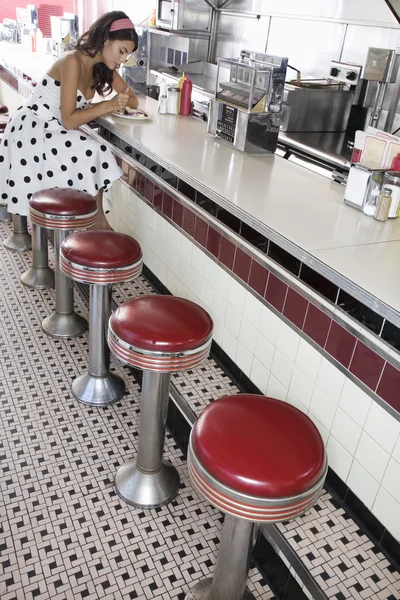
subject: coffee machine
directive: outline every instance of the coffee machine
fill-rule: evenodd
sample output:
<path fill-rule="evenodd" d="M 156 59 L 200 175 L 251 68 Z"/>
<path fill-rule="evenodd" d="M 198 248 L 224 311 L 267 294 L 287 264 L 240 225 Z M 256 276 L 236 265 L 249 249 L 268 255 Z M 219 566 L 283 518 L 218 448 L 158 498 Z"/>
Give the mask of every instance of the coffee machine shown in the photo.
<path fill-rule="evenodd" d="M 277 146 L 278 136 L 282 114 L 282 105 L 284 86 L 288 59 L 247 50 L 242 50 L 240 58 L 222 58 L 218 59 L 216 88 L 215 97 L 210 103 L 208 126 L 207 132 L 228 144 L 247 153 L 256 154 L 274 153 Z"/>

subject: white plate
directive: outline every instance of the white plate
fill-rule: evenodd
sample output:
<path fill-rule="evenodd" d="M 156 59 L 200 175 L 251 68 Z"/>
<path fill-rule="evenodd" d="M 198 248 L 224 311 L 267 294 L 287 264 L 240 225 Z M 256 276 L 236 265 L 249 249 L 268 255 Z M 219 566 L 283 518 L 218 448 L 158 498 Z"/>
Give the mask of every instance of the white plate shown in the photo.
<path fill-rule="evenodd" d="M 142 111 L 134 109 L 126 109 L 129 110 L 131 114 L 121 114 L 118 112 L 112 112 L 112 115 L 119 118 L 126 119 L 133 121 L 138 121 L 149 120 L 150 116 Z"/>

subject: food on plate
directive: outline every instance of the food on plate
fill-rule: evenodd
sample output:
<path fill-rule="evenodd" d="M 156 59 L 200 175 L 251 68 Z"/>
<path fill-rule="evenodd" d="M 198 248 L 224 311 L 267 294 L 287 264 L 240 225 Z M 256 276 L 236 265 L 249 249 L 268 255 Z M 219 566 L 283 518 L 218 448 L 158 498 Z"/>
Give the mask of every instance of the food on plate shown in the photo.
<path fill-rule="evenodd" d="M 148 114 L 144 112 L 137 109 L 125 108 L 123 112 L 121 114 L 135 118 L 145 118 L 149 116 Z"/>

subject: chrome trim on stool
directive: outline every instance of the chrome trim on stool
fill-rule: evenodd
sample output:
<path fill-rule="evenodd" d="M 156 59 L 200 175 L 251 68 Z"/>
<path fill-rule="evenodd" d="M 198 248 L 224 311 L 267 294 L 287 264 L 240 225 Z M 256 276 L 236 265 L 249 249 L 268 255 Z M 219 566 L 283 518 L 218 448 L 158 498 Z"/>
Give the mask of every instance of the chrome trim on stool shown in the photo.
<path fill-rule="evenodd" d="M 50 229 L 59 229 L 71 231 L 79 229 L 85 229 L 95 224 L 97 220 L 97 216 L 98 212 L 97 208 L 93 212 L 80 215 L 60 215 L 48 214 L 38 211 L 30 206 L 29 209 L 30 217 L 31 221 L 37 225 Z"/>
<path fill-rule="evenodd" d="M 141 274 L 143 266 L 143 259 L 142 254 L 137 261 L 124 267 L 108 268 L 99 268 L 83 266 L 68 260 L 61 250 L 60 257 L 60 262 L 61 270 L 73 280 L 88 284 L 103 285 L 126 282 L 133 280 Z"/>

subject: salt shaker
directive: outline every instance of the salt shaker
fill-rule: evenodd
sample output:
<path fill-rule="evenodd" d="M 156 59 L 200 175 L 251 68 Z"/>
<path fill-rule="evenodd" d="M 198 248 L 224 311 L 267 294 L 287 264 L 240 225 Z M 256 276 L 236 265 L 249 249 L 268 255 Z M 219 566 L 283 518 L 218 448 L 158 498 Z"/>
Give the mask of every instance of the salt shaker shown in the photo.
<path fill-rule="evenodd" d="M 374 218 L 379 221 L 386 221 L 388 218 L 390 208 L 392 200 L 392 190 L 389 188 L 383 187 L 379 196 L 376 211 Z"/>
<path fill-rule="evenodd" d="M 175 87 L 168 87 L 167 98 L 167 113 L 176 115 L 178 114 L 179 94 L 179 88 Z"/>

